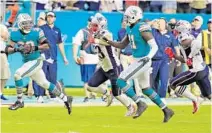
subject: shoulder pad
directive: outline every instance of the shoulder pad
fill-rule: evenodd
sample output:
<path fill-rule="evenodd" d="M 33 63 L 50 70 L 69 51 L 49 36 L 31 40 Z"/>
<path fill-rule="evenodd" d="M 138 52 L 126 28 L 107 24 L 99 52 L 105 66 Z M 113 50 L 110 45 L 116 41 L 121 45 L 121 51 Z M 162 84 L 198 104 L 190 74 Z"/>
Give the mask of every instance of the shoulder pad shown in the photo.
<path fill-rule="evenodd" d="M 151 31 L 151 26 L 146 23 L 142 22 L 141 24 L 140 22 L 139 30 L 140 32 L 147 31 Z"/>

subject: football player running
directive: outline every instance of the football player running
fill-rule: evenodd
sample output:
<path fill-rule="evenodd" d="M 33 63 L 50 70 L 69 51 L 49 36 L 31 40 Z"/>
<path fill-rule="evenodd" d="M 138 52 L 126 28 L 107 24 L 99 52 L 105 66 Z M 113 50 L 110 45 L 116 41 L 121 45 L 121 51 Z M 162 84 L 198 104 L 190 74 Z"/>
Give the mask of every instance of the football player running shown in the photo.
<path fill-rule="evenodd" d="M 108 80 L 110 80 L 112 89 L 112 93 L 114 97 L 122 103 L 128 110 L 125 116 L 131 116 L 135 113 L 136 109 L 136 105 L 131 104 L 127 96 L 123 94 L 121 94 L 121 91 L 116 84 L 118 77 L 122 70 L 122 67 L 118 58 L 115 53 L 115 48 L 112 46 L 105 46 L 104 44 L 100 45 L 100 42 L 97 41 L 96 42 L 92 36 L 89 41 L 94 43 L 92 44 L 96 44 L 95 48 L 98 53 L 100 63 L 100 67 L 94 74 L 88 82 L 88 90 L 106 95 L 107 97 L 107 106 L 109 106 L 112 102 L 112 98 L 110 92 L 99 86 L 103 83 Z M 98 38 L 102 36 L 107 36 L 109 40 L 113 40 L 112 35 L 107 29 L 107 20 L 102 14 L 98 13 L 96 13 L 91 22 L 91 28 L 95 36 Z"/>
<path fill-rule="evenodd" d="M 201 91 L 201 94 L 205 97 L 209 99 L 211 99 L 211 86 L 209 78 L 209 69 L 204 61 L 200 51 L 202 46 L 202 42 L 197 39 L 195 39 L 193 35 L 191 33 L 191 26 L 189 22 L 184 20 L 179 20 L 176 25 L 175 29 L 178 34 L 178 39 L 180 43 L 181 47 L 181 52 L 183 56 L 180 56 L 174 55 L 173 51 L 169 48 L 166 49 L 166 53 L 170 58 L 174 58 L 182 62 L 187 64 L 189 68 L 189 70 L 181 73 L 175 77 L 170 80 L 170 87 L 175 90 L 175 92 L 179 95 L 185 96 L 186 97 L 192 100 L 193 104 L 193 113 L 197 112 L 199 108 L 199 106 L 203 101 L 203 99 L 199 97 L 194 96 L 187 88 L 186 90 L 186 85 L 188 85 L 194 82 L 198 85 Z"/>
<path fill-rule="evenodd" d="M 15 83 L 17 91 L 17 100 L 14 104 L 9 107 L 10 110 L 16 110 L 24 107 L 23 96 L 23 78 L 28 77 L 29 77 L 33 80 L 39 85 L 43 88 L 47 89 L 57 96 L 63 100 L 68 111 L 68 114 L 72 113 L 71 112 L 72 97 L 66 96 L 64 93 L 60 92 L 61 88 L 58 88 L 53 84 L 48 81 L 47 80 L 44 73 L 42 69 L 43 61 L 43 59 L 40 54 L 40 50 L 44 50 L 49 48 L 49 45 L 47 40 L 44 35 L 43 31 L 38 28 L 33 28 L 33 23 L 32 18 L 28 15 L 30 14 L 22 13 L 24 14 L 20 14 L 17 18 L 18 29 L 11 31 L 10 40 L 9 44 L 6 48 L 5 51 L 10 54 L 17 52 L 20 52 L 23 58 L 24 64 L 18 69 L 16 71 L 14 75 Z"/>
<path fill-rule="evenodd" d="M 142 92 L 152 100 L 157 106 L 161 108 L 164 114 L 164 117 L 163 122 L 168 122 L 170 118 L 174 115 L 174 112 L 165 105 L 161 100 L 158 94 L 151 88 L 150 89 L 150 84 L 151 62 L 151 58 L 154 56 L 158 49 L 157 45 L 152 35 L 151 31 L 151 27 L 146 23 L 141 20 L 143 15 L 142 11 L 139 7 L 135 6 L 131 6 L 126 9 L 126 10 L 124 14 L 124 19 L 128 25 L 127 30 L 127 34 L 123 39 L 121 42 L 114 42 L 105 37 L 98 39 L 102 41 L 104 40 L 107 43 L 117 48 L 121 48 L 122 49 L 126 47 L 129 43 L 132 45 L 133 55 L 135 61 L 125 70 L 121 73 L 117 81 L 117 84 L 122 91 L 128 96 L 132 99 L 134 100 L 137 105 L 138 108 L 135 115 L 134 114 L 133 118 L 137 118 L 138 117 L 146 110 L 147 106 L 144 102 L 142 102 L 140 98 L 136 95 L 134 91 L 130 86 L 129 81 L 133 79 L 137 78 L 139 82 L 140 88 L 142 88 Z"/>

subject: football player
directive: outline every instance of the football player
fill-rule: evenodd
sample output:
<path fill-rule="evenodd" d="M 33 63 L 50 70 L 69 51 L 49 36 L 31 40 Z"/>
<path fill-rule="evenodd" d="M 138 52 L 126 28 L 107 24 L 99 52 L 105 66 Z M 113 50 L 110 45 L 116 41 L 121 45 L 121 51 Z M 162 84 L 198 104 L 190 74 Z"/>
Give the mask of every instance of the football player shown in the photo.
<path fill-rule="evenodd" d="M 183 56 L 178 56 L 173 54 L 173 51 L 169 48 L 166 49 L 167 56 L 168 54 L 170 58 L 174 58 L 182 62 L 187 64 L 189 68 L 189 70 L 181 73 L 175 77 L 170 80 L 170 87 L 173 88 L 178 95 L 182 95 L 192 100 L 193 104 L 193 113 L 197 112 L 199 108 L 199 106 L 203 101 L 203 99 L 199 97 L 194 96 L 187 88 L 186 90 L 186 85 L 188 85 L 195 82 L 199 87 L 203 96 L 209 98 L 207 99 L 211 99 L 211 86 L 209 78 L 209 69 L 204 61 L 200 51 L 202 46 L 202 42 L 194 37 L 191 33 L 191 26 L 189 22 L 184 20 L 179 20 L 176 25 L 175 29 L 178 34 L 178 39 L 180 43 L 181 47 L 181 52 Z"/>
<path fill-rule="evenodd" d="M 121 42 L 114 42 L 110 40 L 106 37 L 100 38 L 101 41 L 105 40 L 105 42 L 115 47 L 123 49 L 124 48 L 130 43 L 132 45 L 133 55 L 135 61 L 125 70 L 121 73 L 117 81 L 117 84 L 119 87 L 124 93 L 135 101 L 138 107 L 137 111 L 133 118 L 137 118 L 138 117 L 146 110 L 147 106 L 144 102 L 141 101 L 141 100 L 130 87 L 129 81 L 136 78 L 138 79 L 140 84 L 140 88 L 142 88 L 142 92 L 147 96 L 159 107 L 160 107 L 164 114 L 164 118 L 163 122 L 168 122 L 170 118 L 174 115 L 174 112 L 165 105 L 161 100 L 161 99 L 157 93 L 150 87 L 150 83 L 151 63 L 151 58 L 154 56 L 158 49 L 157 45 L 152 35 L 151 31 L 151 27 L 146 23 L 141 20 L 143 15 L 142 11 L 139 7 L 135 6 L 131 6 L 126 9 L 126 10 L 124 14 L 124 19 L 128 25 L 127 30 L 127 35 L 123 38 Z"/>
<path fill-rule="evenodd" d="M 98 53 L 100 63 L 100 68 L 96 71 L 92 77 L 88 82 L 88 90 L 106 95 L 108 97 L 107 100 L 107 106 L 111 105 L 112 99 L 109 92 L 105 89 L 100 87 L 97 87 L 109 79 L 111 83 L 113 96 L 123 104 L 128 110 L 126 114 L 126 116 L 131 116 L 135 113 L 136 109 L 134 105 L 130 103 L 129 99 L 125 95 L 121 94 L 121 91 L 116 84 L 118 77 L 122 70 L 122 67 L 118 58 L 115 52 L 116 52 L 114 47 L 110 46 L 100 45 L 98 41 L 93 40 L 92 41 L 92 36 L 90 40 L 90 41 L 95 43 L 92 44 L 98 44 L 94 47 Z M 91 22 L 91 28 L 94 34 L 97 38 L 102 36 L 106 36 L 109 38 L 108 39 L 112 40 L 112 34 L 108 31 L 107 26 L 107 20 L 102 14 L 98 13 L 94 16 L 94 17 Z"/>
<path fill-rule="evenodd" d="M 43 59 L 40 54 L 40 50 L 44 50 L 49 48 L 49 45 L 47 40 L 44 35 L 43 31 L 38 28 L 33 28 L 33 23 L 32 18 L 28 15 L 30 14 L 22 13 L 24 14 L 20 14 L 17 18 L 18 29 L 14 29 L 11 33 L 10 38 L 10 42 L 5 51 L 10 54 L 16 52 L 20 52 L 23 58 L 24 64 L 18 69 L 16 71 L 14 75 L 15 83 L 17 91 L 17 100 L 14 104 L 9 107 L 10 110 L 16 110 L 24 107 L 24 104 L 22 96 L 23 96 L 22 87 L 23 89 L 23 78 L 28 77 L 29 77 L 33 80 L 39 85 L 44 88 L 47 89 L 63 100 L 68 111 L 68 114 L 72 113 L 71 112 L 72 97 L 67 96 L 58 89 L 61 89 L 57 87 L 53 84 L 48 81 L 47 80 L 44 73 L 42 69 L 43 61 Z"/>

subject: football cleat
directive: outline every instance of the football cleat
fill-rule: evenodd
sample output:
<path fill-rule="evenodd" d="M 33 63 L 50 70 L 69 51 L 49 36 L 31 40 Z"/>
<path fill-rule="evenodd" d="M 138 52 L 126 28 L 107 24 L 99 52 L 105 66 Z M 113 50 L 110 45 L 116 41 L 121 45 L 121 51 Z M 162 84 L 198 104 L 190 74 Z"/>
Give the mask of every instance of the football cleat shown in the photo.
<path fill-rule="evenodd" d="M 86 96 L 83 101 L 84 102 L 88 102 L 89 100 L 88 96 L 87 98 Z"/>
<path fill-rule="evenodd" d="M 110 94 L 106 95 L 106 103 L 107 101 L 106 107 L 108 107 L 112 104 L 113 100 L 113 96 L 110 92 Z"/>
<path fill-rule="evenodd" d="M 72 110 L 72 105 L 73 97 L 71 96 L 67 96 L 67 102 L 64 102 L 66 107 L 68 111 L 68 114 L 71 114 Z"/>
<path fill-rule="evenodd" d="M 9 110 L 16 110 L 20 108 L 23 108 L 24 106 L 24 102 L 16 101 L 14 104 L 9 107 Z"/>
<path fill-rule="evenodd" d="M 192 113 L 194 114 L 199 110 L 200 106 L 200 104 L 205 100 L 203 98 L 199 97 L 198 96 L 196 101 L 192 101 L 193 105 L 193 112 Z"/>
<path fill-rule="evenodd" d="M 174 112 L 170 109 L 167 107 L 163 110 L 164 114 L 164 118 L 163 122 L 165 123 L 169 121 L 170 119 L 174 114 Z"/>
<path fill-rule="evenodd" d="M 140 100 L 137 104 L 137 109 L 136 113 L 133 117 L 133 119 L 135 119 L 139 117 L 140 115 L 141 117 L 141 115 L 147 108 L 148 107 L 147 104 L 141 101 Z"/>
<path fill-rule="evenodd" d="M 136 106 L 134 104 L 130 104 L 130 107 L 129 105 L 128 110 L 125 115 L 126 117 L 133 116 L 136 112 Z"/>

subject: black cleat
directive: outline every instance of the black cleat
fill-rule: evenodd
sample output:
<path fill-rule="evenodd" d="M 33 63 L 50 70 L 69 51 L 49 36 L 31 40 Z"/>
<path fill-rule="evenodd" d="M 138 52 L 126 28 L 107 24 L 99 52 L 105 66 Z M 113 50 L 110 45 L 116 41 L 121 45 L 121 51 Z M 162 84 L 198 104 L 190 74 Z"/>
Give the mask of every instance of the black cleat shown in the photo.
<path fill-rule="evenodd" d="M 170 119 L 174 114 L 174 112 L 170 109 L 166 107 L 167 108 L 163 109 L 164 114 L 164 118 L 163 122 L 165 123 L 169 121 Z"/>
<path fill-rule="evenodd" d="M 24 102 L 17 101 L 7 109 L 12 110 L 16 110 L 20 108 L 23 108 L 24 106 Z"/>
<path fill-rule="evenodd" d="M 88 96 L 87 98 L 86 96 L 83 101 L 84 102 L 88 102 L 89 100 Z"/>
<path fill-rule="evenodd" d="M 67 102 L 64 102 L 66 107 L 68 111 L 68 114 L 71 114 L 72 110 L 72 105 L 73 97 L 71 96 L 67 96 Z"/>
<path fill-rule="evenodd" d="M 139 117 L 140 115 L 141 117 L 141 115 L 147 108 L 148 107 L 147 104 L 141 101 L 140 100 L 137 104 L 137 109 L 136 113 L 133 117 L 133 119 L 135 119 Z"/>

